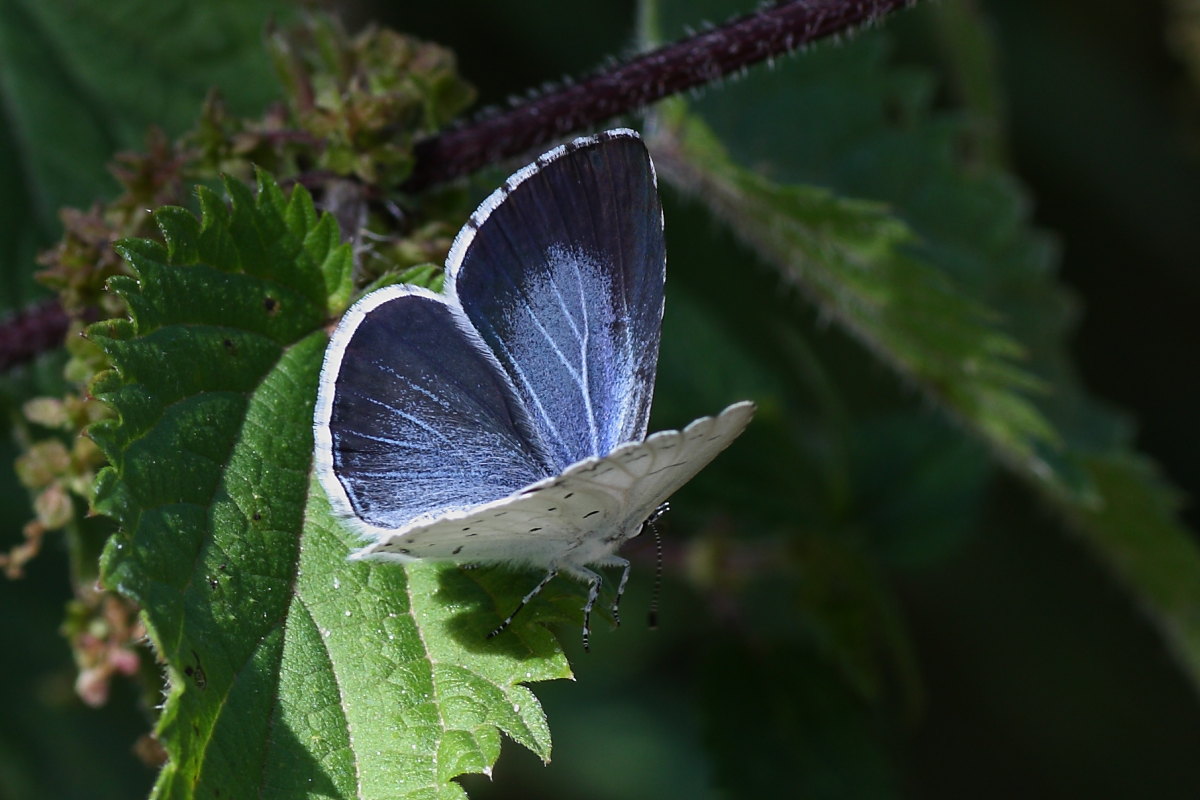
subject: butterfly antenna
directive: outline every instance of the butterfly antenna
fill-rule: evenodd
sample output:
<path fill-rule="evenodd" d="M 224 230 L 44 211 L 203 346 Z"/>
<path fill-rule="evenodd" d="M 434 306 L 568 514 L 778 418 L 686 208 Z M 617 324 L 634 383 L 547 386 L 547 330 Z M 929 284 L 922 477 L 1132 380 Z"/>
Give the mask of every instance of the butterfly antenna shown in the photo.
<path fill-rule="evenodd" d="M 557 576 L 558 571 L 552 569 L 546 575 L 531 591 L 524 596 L 517 606 L 497 627 L 487 634 L 487 638 L 492 638 L 498 635 L 507 629 L 517 615 L 529 602 L 541 592 L 547 584 Z M 585 650 L 587 636 L 585 630 Z"/>
<path fill-rule="evenodd" d="M 656 567 L 650 607 L 648 614 L 648 627 L 655 630 L 658 625 L 658 609 L 663 571 L 663 548 L 661 536 L 657 522 L 669 509 L 669 504 L 664 501 L 647 521 L 654 536 L 656 551 Z"/>

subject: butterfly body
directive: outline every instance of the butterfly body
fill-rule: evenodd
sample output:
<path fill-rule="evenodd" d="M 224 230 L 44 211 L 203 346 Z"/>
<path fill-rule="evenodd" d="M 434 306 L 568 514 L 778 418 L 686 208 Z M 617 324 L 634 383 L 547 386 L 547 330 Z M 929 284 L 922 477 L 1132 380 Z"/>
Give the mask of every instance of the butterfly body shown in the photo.
<path fill-rule="evenodd" d="M 509 178 L 471 217 L 450 248 L 445 295 L 399 284 L 363 296 L 345 315 L 326 350 L 314 422 L 316 471 L 336 514 L 369 543 L 352 556 L 353 560 L 499 562 L 545 569 L 546 576 L 526 601 L 560 571 L 590 584 L 585 619 L 599 591 L 600 577 L 590 567 L 624 567 L 618 594 L 628 576 L 628 563 L 616 554 L 665 500 L 738 436 L 753 414 L 753 403 L 742 402 L 676 430 L 645 437 L 660 340 L 665 263 L 661 212 L 652 164 L 636 132 L 617 129 L 555 148 Z"/>

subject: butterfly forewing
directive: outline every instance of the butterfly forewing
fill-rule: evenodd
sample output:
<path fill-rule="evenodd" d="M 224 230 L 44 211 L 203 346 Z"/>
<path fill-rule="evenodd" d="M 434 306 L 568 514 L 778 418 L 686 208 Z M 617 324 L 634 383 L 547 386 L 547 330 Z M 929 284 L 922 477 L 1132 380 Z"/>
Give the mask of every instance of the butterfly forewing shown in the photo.
<path fill-rule="evenodd" d="M 447 262 L 451 290 L 509 375 L 558 470 L 587 457 L 607 455 L 617 445 L 645 437 L 658 353 L 662 313 L 665 260 L 661 212 L 653 169 L 644 145 L 633 131 L 611 131 L 551 151 L 514 176 L 478 209 L 457 239 Z"/>

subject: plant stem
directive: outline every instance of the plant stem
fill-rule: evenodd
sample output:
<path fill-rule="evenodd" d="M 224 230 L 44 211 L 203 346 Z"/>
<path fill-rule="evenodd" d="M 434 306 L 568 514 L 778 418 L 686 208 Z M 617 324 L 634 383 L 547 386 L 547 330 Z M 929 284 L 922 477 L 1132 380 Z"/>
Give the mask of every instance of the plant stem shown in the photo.
<path fill-rule="evenodd" d="M 718 80 L 754 64 L 781 55 L 818 40 L 872 22 L 890 12 L 911 4 L 916 0 L 793 0 L 740 17 L 723 25 L 650 51 L 614 68 L 540 96 L 505 111 L 495 113 L 416 144 L 416 166 L 403 188 L 411 192 L 476 171 L 484 166 L 525 152 L 562 136 L 643 107 L 655 101 Z"/>
<path fill-rule="evenodd" d="M 41 353 L 61 346 L 70 321 L 56 299 L 49 299 L 22 310 L 0 324 L 0 373 L 13 366 L 30 361 Z"/>

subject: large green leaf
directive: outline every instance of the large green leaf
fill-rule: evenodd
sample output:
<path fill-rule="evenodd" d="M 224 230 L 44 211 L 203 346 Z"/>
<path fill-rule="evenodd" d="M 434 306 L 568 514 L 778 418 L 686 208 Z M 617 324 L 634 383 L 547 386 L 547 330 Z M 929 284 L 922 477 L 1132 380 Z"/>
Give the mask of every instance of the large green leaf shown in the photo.
<path fill-rule="evenodd" d="M 804 289 L 825 313 L 836 319 L 873 351 L 989 440 L 1004 457 L 1049 480 L 1056 478 L 1039 454 L 1055 446 L 1057 436 L 1026 395 L 1040 384 L 1013 362 L 1023 352 L 1014 340 L 990 324 L 983 308 L 953 287 L 940 272 L 904 251 L 912 236 L 907 227 L 876 204 L 841 198 L 826 190 L 810 186 L 779 185 L 734 164 L 701 121 L 677 109 L 664 127 L 673 141 L 660 149 L 660 170 L 670 180 L 697 194 L 762 256 L 780 267 L 788 279 Z"/>
<path fill-rule="evenodd" d="M 686 188 L 730 224 L 735 234 L 812 299 L 820 315 L 838 322 L 882 361 L 988 443 L 994 454 L 1054 504 L 1157 624 L 1195 684 L 1200 682 L 1200 552 L 1179 519 L 1174 493 L 1148 461 L 1130 450 L 1129 426 L 1084 393 L 1070 365 L 1064 341 L 1074 316 L 1070 300 L 1054 280 L 1054 248 L 1028 225 L 1028 203 L 1000 161 L 992 125 L 933 111 L 934 83 L 931 74 L 890 64 L 890 37 L 874 31 L 838 47 L 817 47 L 775 70 L 703 97 L 694 113 L 676 109 L 665 115 L 657 159 L 664 176 Z M 963 69 L 978 114 L 989 108 L 986 68 L 977 64 Z M 972 34 L 962 17 L 952 17 L 942 30 L 960 38 Z"/>
<path fill-rule="evenodd" d="M 499 730 L 547 759 L 550 738 L 539 703 L 521 683 L 569 676 L 568 666 L 536 613 L 509 636 L 485 643 L 484 636 L 508 607 L 515 591 L 495 574 L 425 566 L 405 568 L 347 563 L 353 538 L 331 519 L 326 499 L 310 475 L 315 394 L 332 296 L 343 298 L 349 277 L 350 249 L 338 243 L 333 218 L 316 216 L 307 193 L 297 189 L 287 201 L 273 183 L 263 180 L 257 195 L 231 181 L 232 209 L 202 190 L 203 222 L 182 209 L 166 208 L 156 214 L 167 245 L 128 241 L 122 248 L 137 278 L 113 280 L 133 319 L 98 324 L 89 331 L 115 365 L 93 387 L 119 414 L 90 431 L 112 463 L 98 481 L 96 507 L 120 521 L 123 530 L 111 540 L 102 563 L 104 582 L 140 602 L 154 645 L 166 662 L 169 687 L 158 730 L 171 758 L 158 781 L 158 797 L 458 797 L 457 774 L 489 771 L 499 751 Z"/>

